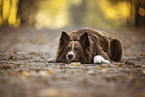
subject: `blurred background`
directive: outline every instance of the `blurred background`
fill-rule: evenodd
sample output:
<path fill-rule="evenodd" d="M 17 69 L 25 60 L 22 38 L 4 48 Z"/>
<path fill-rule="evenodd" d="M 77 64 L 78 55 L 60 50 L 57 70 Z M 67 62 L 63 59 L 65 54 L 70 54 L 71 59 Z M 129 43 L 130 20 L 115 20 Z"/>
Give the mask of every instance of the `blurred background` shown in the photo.
<path fill-rule="evenodd" d="M 116 27 L 114 28 L 127 27 L 144 27 L 145 25 L 145 0 L 0 0 L 0 26 L 5 26 L 18 27 L 26 25 L 35 27 L 37 29 L 46 28 L 55 29 L 73 26 L 83 26 L 99 28 L 103 29 L 105 28 L 109 28 Z"/>

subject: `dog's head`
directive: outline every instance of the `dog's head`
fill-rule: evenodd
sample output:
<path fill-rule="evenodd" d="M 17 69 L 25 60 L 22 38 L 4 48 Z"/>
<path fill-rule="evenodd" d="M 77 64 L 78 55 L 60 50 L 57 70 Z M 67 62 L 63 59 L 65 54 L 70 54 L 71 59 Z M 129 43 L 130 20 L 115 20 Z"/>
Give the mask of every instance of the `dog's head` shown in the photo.
<path fill-rule="evenodd" d="M 90 41 L 88 35 L 87 31 L 86 33 L 85 31 L 84 33 L 80 35 L 78 39 L 77 40 L 75 36 L 75 40 L 69 35 L 64 31 L 63 31 L 60 38 L 59 43 L 59 48 L 58 48 L 56 61 L 59 62 L 77 62 L 86 63 L 90 63 L 90 61 L 92 61 L 90 57 L 91 56 L 89 51 L 90 47 Z"/>

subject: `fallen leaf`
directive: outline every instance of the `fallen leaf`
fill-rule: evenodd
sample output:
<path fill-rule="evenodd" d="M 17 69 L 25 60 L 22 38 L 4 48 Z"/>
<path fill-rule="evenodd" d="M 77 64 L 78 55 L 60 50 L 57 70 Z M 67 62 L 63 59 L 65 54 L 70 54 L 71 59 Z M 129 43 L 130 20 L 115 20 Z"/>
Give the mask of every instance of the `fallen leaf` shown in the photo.
<path fill-rule="evenodd" d="M 145 75 L 145 70 L 142 71 L 143 75 Z"/>
<path fill-rule="evenodd" d="M 141 83 L 139 81 L 135 81 L 137 82 L 134 82 L 134 86 L 137 87 L 141 86 Z"/>
<path fill-rule="evenodd" d="M 145 67 L 145 65 L 140 65 L 143 67 Z"/>
<path fill-rule="evenodd" d="M 9 52 L 9 54 L 15 54 L 15 52 Z"/>
<path fill-rule="evenodd" d="M 40 58 L 44 59 L 46 58 L 42 57 Z"/>
<path fill-rule="evenodd" d="M 17 54 L 25 54 L 25 55 L 30 53 L 28 52 L 17 52 Z"/>
<path fill-rule="evenodd" d="M 52 89 L 42 89 L 37 91 L 39 92 L 37 92 L 39 96 L 40 97 L 54 97 L 58 96 L 58 90 L 54 88 L 50 88 Z"/>
<path fill-rule="evenodd" d="M 99 70 L 103 68 L 100 66 L 97 67 L 98 71 Z"/>
<path fill-rule="evenodd" d="M 86 72 L 90 74 L 94 72 L 91 70 L 90 70 Z"/>
<path fill-rule="evenodd" d="M 115 65 L 117 65 L 119 64 L 114 62 Z"/>
<path fill-rule="evenodd" d="M 105 74 L 109 73 L 108 72 L 108 71 L 109 70 L 105 69 L 100 70 Z"/>
<path fill-rule="evenodd" d="M 127 53 L 126 56 L 128 56 L 128 57 L 132 55 L 129 53 Z"/>
<path fill-rule="evenodd" d="M 125 64 L 119 63 L 115 63 L 115 65 L 118 65 L 120 67 L 125 66 Z"/>
<path fill-rule="evenodd" d="M 139 54 L 142 56 L 145 56 L 145 54 L 143 53 Z"/>
<path fill-rule="evenodd" d="M 45 71 L 39 71 L 39 75 L 43 76 L 47 75 L 47 72 Z"/>
<path fill-rule="evenodd" d="M 0 97 L 5 97 L 6 94 L 4 94 L 6 93 L 1 90 L 0 91 Z"/>
<path fill-rule="evenodd" d="M 65 65 L 65 63 L 57 63 L 60 65 Z"/>
<path fill-rule="evenodd" d="M 10 75 L 15 76 L 21 76 L 21 74 L 17 72 L 10 72 Z"/>
<path fill-rule="evenodd" d="M 11 69 L 14 68 L 10 65 L 0 65 L 0 68 L 3 69 Z"/>
<path fill-rule="evenodd" d="M 105 68 L 109 66 L 109 64 L 101 64 L 101 67 Z"/>
<path fill-rule="evenodd" d="M 139 65 L 135 64 L 134 67 L 142 67 L 142 65 Z"/>
<path fill-rule="evenodd" d="M 124 63 L 128 65 L 133 65 L 134 67 L 135 64 L 131 62 L 127 61 Z"/>
<path fill-rule="evenodd" d="M 20 66 L 22 64 L 12 64 L 15 66 Z"/>
<path fill-rule="evenodd" d="M 23 71 L 22 74 L 24 77 L 29 77 L 30 76 L 29 72 L 25 71 Z"/>
<path fill-rule="evenodd" d="M 143 93 L 139 93 L 134 97 L 145 97 L 145 94 Z"/>
<path fill-rule="evenodd" d="M 76 66 L 78 66 L 82 64 L 79 62 L 72 62 L 71 65 Z"/>
<path fill-rule="evenodd" d="M 131 80 L 134 78 L 134 74 L 130 74 L 132 75 L 128 75 L 127 78 Z"/>
<path fill-rule="evenodd" d="M 52 74 L 54 72 L 51 70 L 46 71 L 49 73 L 47 74 Z"/>
<path fill-rule="evenodd" d="M 39 55 L 34 51 L 33 51 L 29 54 L 35 55 Z"/>
<path fill-rule="evenodd" d="M 11 56 L 7 59 L 11 60 L 15 60 L 14 56 Z"/>

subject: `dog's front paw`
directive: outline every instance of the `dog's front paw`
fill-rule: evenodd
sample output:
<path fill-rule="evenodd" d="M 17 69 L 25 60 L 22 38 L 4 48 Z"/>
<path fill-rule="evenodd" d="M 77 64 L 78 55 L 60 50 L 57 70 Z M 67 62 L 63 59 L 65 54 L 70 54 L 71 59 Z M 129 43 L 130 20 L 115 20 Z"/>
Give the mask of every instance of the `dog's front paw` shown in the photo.
<path fill-rule="evenodd" d="M 110 64 L 110 61 L 104 59 L 102 56 L 98 55 L 94 57 L 94 63 L 105 63 Z"/>
<path fill-rule="evenodd" d="M 53 57 L 49 57 L 51 58 L 47 59 L 48 62 L 52 62 L 52 63 L 56 62 L 56 59 Z"/>

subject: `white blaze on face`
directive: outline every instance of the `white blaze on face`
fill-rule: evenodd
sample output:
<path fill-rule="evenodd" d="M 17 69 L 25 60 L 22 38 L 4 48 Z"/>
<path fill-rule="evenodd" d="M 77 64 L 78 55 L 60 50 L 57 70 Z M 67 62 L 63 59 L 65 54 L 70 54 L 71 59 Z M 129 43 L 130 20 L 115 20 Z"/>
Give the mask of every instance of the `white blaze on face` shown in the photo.
<path fill-rule="evenodd" d="M 66 56 L 67 59 L 70 63 L 73 59 L 74 61 L 75 56 L 74 51 L 73 53 L 74 47 L 74 43 L 72 43 L 72 49 Z M 72 56 L 72 58 L 70 57 L 68 56 Z"/>

